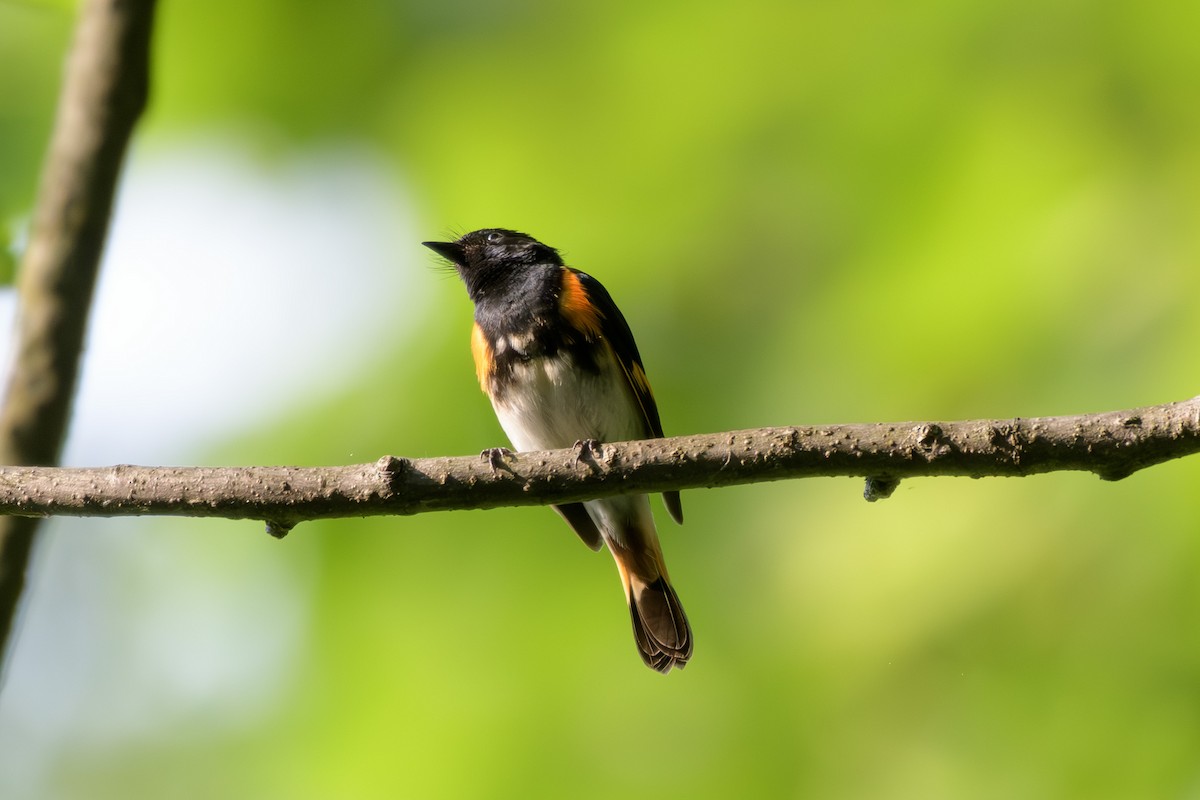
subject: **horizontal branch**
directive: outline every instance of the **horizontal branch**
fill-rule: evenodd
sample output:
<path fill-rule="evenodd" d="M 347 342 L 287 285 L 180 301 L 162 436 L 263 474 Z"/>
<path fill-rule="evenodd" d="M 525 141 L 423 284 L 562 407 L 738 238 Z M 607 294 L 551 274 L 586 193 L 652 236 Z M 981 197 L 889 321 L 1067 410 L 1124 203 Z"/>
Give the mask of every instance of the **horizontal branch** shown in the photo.
<path fill-rule="evenodd" d="M 1103 414 L 1024 419 L 866 424 L 771 428 L 597 445 L 569 450 L 413 459 L 386 456 L 373 463 L 335 467 L 156 467 L 122 466 L 95 468 L 0 467 L 0 514 L 28 516 L 95 516 L 168 515 L 265 520 L 271 533 L 282 536 L 298 522 L 323 518 L 413 514 L 429 511 L 563 503 L 630 493 L 645 493 L 818 476 L 868 477 L 868 500 L 887 496 L 901 478 L 924 476 L 1024 476 L 1062 470 L 1090 471 L 1109 481 L 1126 477 L 1139 469 L 1200 451 L 1200 399 Z"/>

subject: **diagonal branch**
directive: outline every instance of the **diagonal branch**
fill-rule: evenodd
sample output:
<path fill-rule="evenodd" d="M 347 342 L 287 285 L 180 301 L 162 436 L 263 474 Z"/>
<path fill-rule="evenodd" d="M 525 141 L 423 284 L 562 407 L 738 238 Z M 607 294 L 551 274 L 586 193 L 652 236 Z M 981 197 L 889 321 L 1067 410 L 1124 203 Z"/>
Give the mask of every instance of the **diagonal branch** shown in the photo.
<path fill-rule="evenodd" d="M 82 5 L 34 213 L 29 242 L 19 272 L 19 323 L 15 361 L 0 412 L 0 462 L 50 465 L 58 460 L 70 412 L 90 304 L 123 157 L 135 124 L 146 103 L 149 83 L 149 47 L 154 0 L 90 0 Z M 21 593 L 36 530 L 36 519 L 10 518 L 0 520 L 0 653 L 5 648 Z"/>
<path fill-rule="evenodd" d="M 1200 396 L 1191 400 L 1118 412 L 1047 418 L 769 428 L 589 446 L 569 450 L 407 460 L 386 455 L 375 463 L 336 467 L 137 467 L 74 468 L 0 467 L 0 514 L 95 516 L 166 515 L 266 520 L 273 535 L 282 536 L 298 522 L 318 519 L 571 502 L 620 494 L 725 486 L 791 478 L 826 476 L 868 477 L 868 500 L 887 496 L 901 478 L 924 476 L 1017 477 L 1064 470 L 1090 471 L 1107 480 L 1118 480 L 1146 467 L 1200 451 Z"/>

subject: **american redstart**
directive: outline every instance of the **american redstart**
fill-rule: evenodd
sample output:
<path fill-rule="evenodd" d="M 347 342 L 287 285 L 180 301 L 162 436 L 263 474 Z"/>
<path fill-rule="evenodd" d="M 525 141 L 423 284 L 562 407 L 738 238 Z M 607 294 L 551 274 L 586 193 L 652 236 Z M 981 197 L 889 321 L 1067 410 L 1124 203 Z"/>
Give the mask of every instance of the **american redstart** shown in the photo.
<path fill-rule="evenodd" d="M 630 327 L 604 287 L 590 275 L 566 266 L 557 251 L 525 234 L 505 229 L 480 229 L 453 241 L 422 243 L 453 263 L 475 306 L 472 348 L 477 376 L 507 436 L 518 451 L 590 447 L 594 443 L 663 437 L 659 414 Z M 640 655 L 648 666 L 663 673 L 686 664 L 693 652 L 693 636 L 678 597 L 670 583 L 647 495 L 635 495 L 552 506 L 593 551 L 607 544 L 621 576 Z M 678 523 L 683 521 L 678 491 L 662 495 L 668 512 Z"/>

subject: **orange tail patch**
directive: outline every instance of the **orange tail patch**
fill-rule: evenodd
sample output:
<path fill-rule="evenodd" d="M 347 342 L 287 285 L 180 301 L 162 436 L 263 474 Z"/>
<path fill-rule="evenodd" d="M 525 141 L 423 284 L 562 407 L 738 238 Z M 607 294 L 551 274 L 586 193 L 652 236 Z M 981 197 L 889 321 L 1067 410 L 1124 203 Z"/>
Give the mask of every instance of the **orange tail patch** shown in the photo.
<path fill-rule="evenodd" d="M 635 640 L 642 660 L 653 669 L 665 674 L 673 668 L 683 668 L 692 656 L 694 637 L 678 596 L 661 567 L 661 557 L 657 557 L 654 577 L 641 577 L 648 570 L 635 568 L 633 554 L 610 544 L 622 580 L 630 612 Z"/>

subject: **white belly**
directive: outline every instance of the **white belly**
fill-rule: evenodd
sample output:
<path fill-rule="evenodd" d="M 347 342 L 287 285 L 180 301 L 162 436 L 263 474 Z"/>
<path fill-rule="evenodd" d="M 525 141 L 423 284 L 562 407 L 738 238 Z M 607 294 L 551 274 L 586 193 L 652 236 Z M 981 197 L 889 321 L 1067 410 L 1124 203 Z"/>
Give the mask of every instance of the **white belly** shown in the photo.
<path fill-rule="evenodd" d="M 517 451 L 567 448 L 580 440 L 621 441 L 642 438 L 644 424 L 620 366 L 608 350 L 607 358 L 601 359 L 599 374 L 575 367 L 570 358 L 538 358 L 515 365 L 512 382 L 501 401 L 493 406 L 502 427 Z"/>
<path fill-rule="evenodd" d="M 570 360 L 537 358 L 514 367 L 513 381 L 501 402 L 492 404 L 501 425 L 515 448 L 520 451 L 569 448 L 579 440 L 592 439 L 602 442 L 626 441 L 645 437 L 644 422 L 620 366 L 609 350 L 597 374 L 575 367 Z M 648 499 L 645 495 L 628 495 L 584 502 L 589 514 L 605 538 L 626 548 L 651 546 L 646 536 L 654 537 L 654 526 Z M 636 541 L 629 540 L 630 532 L 636 534 Z"/>

